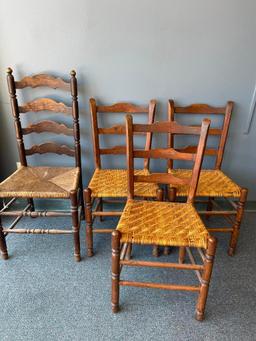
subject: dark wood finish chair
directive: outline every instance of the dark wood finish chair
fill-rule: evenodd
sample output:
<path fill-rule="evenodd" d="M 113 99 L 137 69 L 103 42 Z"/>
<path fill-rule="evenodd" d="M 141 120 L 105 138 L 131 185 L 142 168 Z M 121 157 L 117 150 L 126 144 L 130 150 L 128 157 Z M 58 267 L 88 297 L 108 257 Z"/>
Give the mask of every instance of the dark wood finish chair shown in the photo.
<path fill-rule="evenodd" d="M 8 256 L 6 241 L 6 237 L 9 233 L 26 234 L 73 234 L 74 238 L 74 255 L 76 261 L 80 261 L 80 241 L 79 237 L 80 221 L 81 214 L 83 214 L 83 207 L 81 162 L 80 141 L 79 120 L 77 90 L 77 82 L 75 70 L 70 72 L 71 77 L 69 83 L 63 80 L 46 74 L 41 74 L 23 78 L 21 81 L 15 81 L 11 68 L 7 69 L 7 79 L 13 117 L 15 126 L 17 142 L 21 166 L 11 175 L 0 184 L 0 198 L 11 198 L 8 203 L 4 206 L 0 212 L 0 216 L 9 216 L 16 217 L 10 227 L 4 229 L 0 222 L 0 247 L 3 258 L 7 260 Z M 70 107 L 61 102 L 57 102 L 49 98 L 40 98 L 19 106 L 16 95 L 16 89 L 23 89 L 28 87 L 32 88 L 41 87 L 48 87 L 54 89 L 59 89 L 71 92 L 72 106 Z M 20 219 L 27 216 L 32 217 L 49 217 L 70 216 L 72 219 L 72 229 L 67 230 L 57 229 L 34 229 L 14 228 Z M 54 153 L 59 155 L 63 154 L 75 158 L 75 167 L 40 167 L 28 166 L 27 157 L 34 154 L 44 154 L 46 153 Z M 34 145 L 26 150 L 22 136 L 33 133 L 37 134 L 46 133 L 61 134 L 74 137 L 74 148 L 49 142 L 38 145 Z M 73 119 L 73 127 L 69 127 L 62 123 L 50 120 L 44 120 L 36 123 L 32 123 L 23 128 L 19 116 L 31 112 L 37 114 L 43 111 L 58 113 L 71 116 Z M 69 199 L 71 204 L 71 209 L 67 211 L 36 211 L 34 205 L 33 198 L 60 199 Z M 27 198 L 28 203 L 26 207 L 20 211 L 8 210 L 17 198 Z"/>
<path fill-rule="evenodd" d="M 93 256 L 93 233 L 111 233 L 114 229 L 92 228 L 94 219 L 98 217 L 102 218 L 108 216 L 121 216 L 121 211 L 103 211 L 103 204 L 108 204 L 123 203 L 127 196 L 127 169 L 106 169 L 102 168 L 101 155 L 107 155 L 116 158 L 121 155 L 126 155 L 126 146 L 117 146 L 110 148 L 101 148 L 100 143 L 100 135 L 125 135 L 125 125 L 117 125 L 110 127 L 99 127 L 98 120 L 98 116 L 105 116 L 114 113 L 122 115 L 125 113 L 139 114 L 143 114 L 147 116 L 147 122 L 151 124 L 154 120 L 156 104 L 156 100 L 151 100 L 147 107 L 138 106 L 128 103 L 117 103 L 113 105 L 97 105 L 95 99 L 90 99 L 90 105 L 93 139 L 95 166 L 95 171 L 89 183 L 88 188 L 84 190 L 86 225 L 86 234 L 87 250 L 88 256 Z M 137 196 L 148 198 L 156 198 L 157 186 L 154 184 L 137 184 L 135 190 Z M 144 169 L 134 171 L 138 174 L 148 174 L 149 159 L 145 158 L 144 163 Z M 150 133 L 144 134 L 146 139 L 145 144 L 145 149 L 149 150 L 151 146 L 152 134 Z"/>
<path fill-rule="evenodd" d="M 115 314 L 119 309 L 119 285 L 172 290 L 179 290 L 197 292 L 198 296 L 196 315 L 196 320 L 203 320 L 205 307 L 210 281 L 216 248 L 216 239 L 210 236 L 193 205 L 195 195 L 209 127 L 210 121 L 204 120 L 201 127 L 195 127 L 181 126 L 174 122 L 158 122 L 151 124 L 133 124 L 132 116 L 128 115 L 126 119 L 127 156 L 128 178 L 128 199 L 116 230 L 112 234 L 112 310 Z M 131 281 L 120 279 L 121 270 L 123 266 L 170 268 L 186 270 L 194 270 L 199 280 L 199 286 L 194 286 Z M 133 140 L 134 135 L 139 132 L 164 133 L 178 133 L 184 135 L 199 135 L 198 147 L 195 153 L 183 153 L 171 148 L 144 150 L 134 149 Z M 149 158 L 183 160 L 194 162 L 193 170 L 190 178 L 183 179 L 168 173 L 153 173 L 146 175 L 140 175 L 134 174 L 134 158 Z M 135 199 L 135 182 L 142 182 L 162 184 L 186 184 L 190 188 L 186 203 L 163 202 L 163 193 L 161 189 L 158 190 L 158 201 L 144 201 Z M 125 259 L 127 249 L 129 244 L 173 246 L 180 246 L 179 263 L 141 261 Z M 197 248 L 204 264 L 196 264 L 191 248 Z M 192 264 L 184 264 L 184 253 L 185 247 Z M 176 192 L 173 186 L 171 191 Z"/>
<path fill-rule="evenodd" d="M 228 224 L 228 226 L 208 228 L 209 232 L 219 232 L 231 234 L 228 251 L 229 256 L 234 255 L 237 244 L 241 222 L 244 212 L 244 207 L 247 196 L 247 189 L 243 188 L 238 185 L 223 172 L 221 168 L 233 107 L 233 102 L 229 101 L 225 107 L 212 107 L 206 104 L 194 104 L 184 107 L 177 106 L 172 99 L 168 105 L 168 118 L 171 122 L 184 115 L 197 115 L 211 118 L 217 115 L 223 117 L 221 127 L 217 128 L 210 128 L 209 135 L 220 137 L 217 148 L 206 147 L 205 155 L 216 158 L 214 169 L 202 169 L 200 174 L 199 183 L 197 189 L 196 196 L 208 199 L 196 200 L 207 204 L 206 211 L 200 211 L 200 214 L 205 215 L 207 219 L 211 216 L 222 216 Z M 191 176 L 191 170 L 187 169 L 174 169 L 173 160 L 169 160 L 168 167 L 171 174 L 185 178 Z M 188 194 L 188 185 L 177 185 L 177 196 L 184 197 Z M 230 204 L 231 210 L 227 210 L 219 205 L 214 198 L 224 198 Z M 173 147 L 175 142 L 175 134 L 169 134 L 168 147 Z M 183 152 L 195 152 L 196 146 L 186 146 L 188 147 L 178 149 Z"/>

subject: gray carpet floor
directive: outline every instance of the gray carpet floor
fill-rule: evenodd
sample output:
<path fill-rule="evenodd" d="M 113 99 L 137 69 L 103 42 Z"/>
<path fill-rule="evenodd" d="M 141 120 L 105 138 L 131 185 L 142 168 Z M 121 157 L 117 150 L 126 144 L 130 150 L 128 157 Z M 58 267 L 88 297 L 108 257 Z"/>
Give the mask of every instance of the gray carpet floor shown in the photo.
<path fill-rule="evenodd" d="M 73 245 L 71 236 L 53 236 L 9 235 L 7 240 L 10 258 L 8 261 L 0 261 L 0 341 L 34 340 L 154 340 L 256 340 L 256 268 L 255 264 L 256 248 L 256 214 L 247 214 L 242 225 L 237 255 L 232 258 L 227 256 L 227 236 L 220 234 L 216 260 L 207 305 L 205 322 L 197 322 L 194 318 L 196 294 L 180 292 L 125 287 L 121 287 L 121 311 L 115 315 L 111 313 L 110 294 L 110 257 L 111 253 L 110 242 L 110 235 L 95 235 L 95 256 L 91 258 L 86 257 L 84 243 L 84 222 L 81 228 L 82 262 L 75 263 L 72 256 Z M 147 280 L 173 283 L 196 284 L 197 278 L 193 272 L 143 268 L 125 268 L 121 276 L 128 279 Z M 25 218 L 19 226 L 46 228 L 50 222 L 52 227 L 69 227 L 69 218 L 33 219 Z M 140 259 L 151 259 L 151 247 L 134 247 L 133 257 Z M 175 248 L 169 256 L 160 256 L 162 261 L 176 261 L 178 253 Z M 107 219 L 101 226 L 114 226 L 115 220 Z"/>

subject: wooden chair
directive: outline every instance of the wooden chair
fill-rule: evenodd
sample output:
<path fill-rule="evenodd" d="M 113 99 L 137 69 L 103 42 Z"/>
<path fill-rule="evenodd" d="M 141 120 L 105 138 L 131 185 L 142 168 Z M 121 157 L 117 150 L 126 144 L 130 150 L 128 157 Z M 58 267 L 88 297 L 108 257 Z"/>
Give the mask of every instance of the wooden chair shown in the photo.
<path fill-rule="evenodd" d="M 221 171 L 221 167 L 229 128 L 232 112 L 233 102 L 228 102 L 225 107 L 214 107 L 204 104 L 194 104 L 184 107 L 176 106 L 173 100 L 170 100 L 168 106 L 168 117 L 171 122 L 185 114 L 194 115 L 195 120 L 197 115 L 204 115 L 204 117 L 213 117 L 217 115 L 223 117 L 221 128 L 210 128 L 209 135 L 215 136 L 219 137 L 219 142 L 217 148 L 206 148 L 205 155 L 216 158 L 214 169 L 202 169 L 200 176 L 196 194 L 197 197 L 205 197 L 208 199 L 199 201 L 207 204 L 206 211 L 200 211 L 200 214 L 206 215 L 207 218 L 211 216 L 222 216 L 228 222 L 228 226 L 211 228 L 207 228 L 209 232 L 216 232 L 231 233 L 228 252 L 230 256 L 234 255 L 237 245 L 241 221 L 244 213 L 244 207 L 247 196 L 247 189 L 241 187 L 228 177 L 225 173 Z M 168 166 L 171 174 L 185 178 L 191 176 L 191 170 L 187 169 L 174 169 L 172 160 L 169 160 Z M 223 209 L 213 198 L 224 198 L 231 205 L 231 210 Z M 186 197 L 188 193 L 188 186 L 184 185 L 177 185 L 177 196 Z M 195 146 L 188 146 L 179 150 L 183 152 L 195 152 Z M 174 134 L 170 134 L 168 144 L 169 148 L 174 146 Z M 214 211 L 213 206 L 216 208 Z"/>
<path fill-rule="evenodd" d="M 210 236 L 200 218 L 193 204 L 208 132 L 210 121 L 204 120 L 201 127 L 188 127 L 179 125 L 174 122 L 159 122 L 151 124 L 133 124 L 132 116 L 128 115 L 126 120 L 128 183 L 128 199 L 116 230 L 112 234 L 112 309 L 114 313 L 118 312 L 119 306 L 119 285 L 172 290 L 192 291 L 199 293 L 196 311 L 196 320 L 203 320 L 205 307 L 210 281 L 216 247 L 216 239 Z M 199 280 L 199 286 L 193 286 L 130 281 L 119 278 L 123 266 L 170 268 L 186 270 L 194 270 Z M 199 136 L 199 143 L 195 154 L 178 152 L 172 148 L 158 149 L 152 149 L 147 151 L 134 149 L 133 142 L 133 137 L 136 132 L 167 133 L 191 134 Z M 186 203 L 134 200 L 136 182 L 146 182 L 168 184 L 185 184 L 189 186 L 189 194 Z M 153 173 L 146 175 L 134 175 L 134 158 L 144 158 L 169 159 L 193 161 L 194 167 L 190 178 L 182 179 L 167 173 Z M 151 245 L 174 246 L 180 246 L 179 263 L 156 262 L 131 260 L 125 259 L 127 247 L 130 244 Z M 202 265 L 196 263 L 190 247 L 197 248 L 203 261 Z M 184 264 L 184 248 L 186 248 L 192 264 Z M 160 188 L 158 197 L 161 201 L 163 192 Z M 175 192 L 175 187 L 171 190 Z"/>
<path fill-rule="evenodd" d="M 131 113 L 135 115 L 140 114 L 146 114 L 148 123 L 152 123 L 154 120 L 156 104 L 156 100 L 151 100 L 148 107 L 137 106 L 129 103 L 117 103 L 113 105 L 97 105 L 95 99 L 91 98 L 90 105 L 93 139 L 95 166 L 95 171 L 89 183 L 88 188 L 84 190 L 86 225 L 86 239 L 88 256 L 93 256 L 93 233 L 111 233 L 114 229 L 92 228 L 95 217 L 120 216 L 122 212 L 118 211 L 103 211 L 103 204 L 114 204 L 122 202 L 127 198 L 127 169 L 102 169 L 101 155 L 110 155 L 115 158 L 119 155 L 126 155 L 126 146 L 117 146 L 110 148 L 100 148 L 100 135 L 125 135 L 125 125 L 115 125 L 111 127 L 99 127 L 98 120 L 98 115 L 105 117 L 111 113 L 121 114 L 123 116 L 124 113 Z M 153 184 L 138 184 L 135 189 L 136 195 L 147 198 L 156 198 L 157 186 Z M 140 170 L 136 170 L 136 174 L 148 174 L 149 159 L 144 159 L 144 169 Z M 146 134 L 145 149 L 148 150 L 151 146 L 152 135 L 150 132 Z"/>
<path fill-rule="evenodd" d="M 79 121 L 77 92 L 77 82 L 75 70 L 70 72 L 71 77 L 69 82 L 45 74 L 41 74 L 23 78 L 21 81 L 15 81 L 10 67 L 7 71 L 7 79 L 13 117 L 15 126 L 17 142 L 21 166 L 11 175 L 0 184 L 0 198 L 12 198 L 3 208 L 0 212 L 0 216 L 11 216 L 16 218 L 9 228 L 3 228 L 0 223 L 0 248 L 4 259 L 8 258 L 6 242 L 6 237 L 9 233 L 26 234 L 73 234 L 74 238 L 74 255 L 76 261 L 80 261 L 80 242 L 79 238 L 80 216 L 83 211 L 83 207 L 81 163 Z M 49 98 L 40 98 L 19 106 L 16 96 L 16 89 L 23 89 L 28 87 L 32 88 L 41 87 L 70 91 L 72 100 L 72 108 L 61 102 L 57 102 Z M 72 229 L 67 230 L 55 229 L 35 229 L 19 228 L 13 229 L 20 219 L 27 216 L 32 217 L 49 217 L 70 216 L 72 219 Z M 27 157 L 34 154 L 44 154 L 46 153 L 54 153 L 59 155 L 63 154 L 75 158 L 75 167 L 40 167 L 28 166 Z M 22 136 L 33 133 L 38 134 L 44 133 L 55 134 L 62 134 L 68 136 L 73 136 L 74 142 L 74 149 L 67 146 L 49 142 L 38 145 L 34 145 L 26 150 Z M 23 128 L 19 116 L 31 112 L 37 114 L 43 111 L 52 112 L 72 116 L 73 120 L 73 127 L 69 127 L 62 123 L 50 120 L 44 120 L 36 123 L 32 123 Z M 67 211 L 35 211 L 33 198 L 60 199 L 69 199 L 71 203 L 71 209 Z M 28 198 L 28 204 L 22 211 L 7 211 L 17 198 Z"/>

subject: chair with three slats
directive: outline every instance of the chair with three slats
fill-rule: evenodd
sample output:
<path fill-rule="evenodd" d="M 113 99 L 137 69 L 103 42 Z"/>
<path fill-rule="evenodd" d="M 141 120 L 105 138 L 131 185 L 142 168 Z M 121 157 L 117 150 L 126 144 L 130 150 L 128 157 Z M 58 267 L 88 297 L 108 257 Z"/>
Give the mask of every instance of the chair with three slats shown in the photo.
<path fill-rule="evenodd" d="M 179 290 L 197 292 L 198 296 L 196 315 L 196 320 L 203 320 L 205 307 L 216 248 L 216 239 L 210 236 L 193 205 L 195 195 L 209 127 L 210 121 L 204 120 L 201 127 L 195 127 L 181 126 L 174 122 L 159 122 L 145 125 L 133 124 L 132 116 L 128 115 L 126 121 L 127 151 L 128 185 L 128 199 L 116 230 L 112 234 L 112 309 L 115 314 L 119 309 L 119 286 L 129 286 L 164 289 L 169 290 Z M 131 281 L 125 280 L 120 278 L 121 271 L 124 266 L 168 268 L 187 270 L 194 270 L 199 280 L 199 286 Z M 199 135 L 198 147 L 195 153 L 181 153 L 172 148 L 141 150 L 135 149 L 133 143 L 134 134 L 139 132 L 150 133 L 178 133 L 184 135 Z M 190 189 L 186 203 L 135 200 L 135 186 L 136 182 L 143 182 L 159 184 L 186 184 Z M 134 158 L 174 159 L 195 162 L 190 178 L 182 179 L 169 173 L 134 174 Z M 175 263 L 143 261 L 126 259 L 127 244 L 174 246 L 180 247 L 179 262 Z M 204 264 L 196 264 L 191 248 L 197 248 Z M 183 264 L 183 256 L 185 247 L 189 255 L 192 264 Z M 158 189 L 158 199 L 162 199 L 162 190 Z M 174 193 L 176 188 L 171 188 Z"/>
<path fill-rule="evenodd" d="M 92 228 L 94 218 L 108 216 L 120 216 L 121 211 L 103 211 L 103 204 L 111 203 L 113 204 L 123 202 L 127 197 L 127 169 L 106 169 L 102 168 L 101 155 L 107 155 L 116 158 L 120 155 L 126 155 L 126 146 L 117 146 L 110 148 L 102 148 L 100 145 L 100 136 L 105 135 L 113 135 L 111 136 L 125 135 L 125 125 L 117 125 L 110 127 L 99 127 L 98 117 L 104 117 L 108 116 L 112 113 L 124 115 L 124 113 L 141 114 L 146 114 L 148 124 L 154 121 L 156 102 L 153 100 L 150 101 L 149 106 L 145 107 L 135 105 L 128 103 L 117 103 L 113 105 L 97 105 L 95 99 L 90 99 L 90 105 L 93 139 L 95 166 L 95 171 L 89 183 L 88 188 L 84 190 L 86 224 L 86 232 L 87 250 L 88 256 L 93 256 L 93 233 L 111 233 L 113 229 L 96 228 Z M 153 184 L 137 184 L 135 190 L 137 196 L 148 198 L 156 198 L 157 186 Z M 145 146 L 146 151 L 151 148 L 152 133 L 142 134 L 146 137 Z M 148 174 L 149 159 L 144 159 L 144 169 L 135 171 L 139 174 Z"/>
<path fill-rule="evenodd" d="M 189 115 L 200 116 L 209 117 L 218 116 L 223 117 L 220 128 L 210 128 L 209 135 L 219 137 L 219 142 L 217 148 L 206 147 L 205 155 L 216 158 L 214 169 L 202 169 L 200 174 L 199 183 L 197 189 L 196 196 L 208 199 L 199 201 L 207 203 L 207 210 L 199 212 L 207 217 L 213 216 L 222 216 L 227 222 L 229 226 L 221 227 L 215 227 L 208 228 L 209 232 L 222 232 L 231 234 L 228 252 L 229 255 L 234 255 L 237 245 L 241 221 L 244 213 L 244 207 L 247 196 L 247 189 L 241 187 L 228 177 L 221 169 L 222 161 L 230 123 L 233 106 L 233 102 L 228 102 L 225 107 L 214 107 L 204 104 L 194 104 L 189 106 L 183 107 L 175 105 L 174 101 L 170 100 L 168 106 L 168 118 L 171 122 L 182 116 Z M 173 166 L 173 160 L 169 160 L 169 172 L 174 175 L 184 178 L 191 176 L 191 170 L 187 169 L 175 169 Z M 182 197 L 186 197 L 188 192 L 188 186 L 184 185 L 178 185 L 176 195 Z M 224 198 L 230 204 L 231 210 L 222 207 L 213 198 Z M 179 150 L 185 152 L 195 152 L 196 146 L 188 146 Z M 169 147 L 174 147 L 175 138 L 175 134 L 169 134 Z M 170 197 L 171 201 L 175 199 Z M 216 208 L 214 211 L 213 206 Z"/>
<path fill-rule="evenodd" d="M 79 120 L 77 92 L 77 82 L 75 70 L 70 72 L 71 77 L 69 82 L 66 82 L 60 78 L 56 78 L 50 75 L 42 74 L 24 78 L 20 81 L 15 81 L 10 67 L 7 71 L 7 79 L 13 117 L 15 126 L 20 162 L 21 166 L 11 175 L 0 184 L 0 198 L 12 198 L 0 212 L 0 216 L 11 216 L 16 218 L 9 228 L 4 228 L 0 223 L 0 248 L 4 259 L 8 259 L 8 254 L 6 244 L 6 235 L 10 233 L 41 234 L 73 234 L 75 247 L 74 254 L 75 260 L 80 261 L 80 242 L 79 238 L 80 218 L 83 213 L 83 207 L 81 163 Z M 32 88 L 41 87 L 48 87 L 52 89 L 58 89 L 70 92 L 72 100 L 72 108 L 61 102 L 57 102 L 49 98 L 40 98 L 19 106 L 16 95 L 16 89 L 23 89 L 28 87 Z M 72 217 L 72 229 L 67 230 L 63 229 L 30 229 L 14 228 L 17 223 L 21 218 L 26 216 L 35 217 L 47 217 L 68 216 Z M 47 153 L 54 153 L 60 155 L 64 155 L 75 158 L 75 167 L 37 167 L 28 165 L 27 157 L 36 154 L 44 154 Z M 52 142 L 48 142 L 25 149 L 23 136 L 34 133 L 39 134 L 45 133 L 52 134 L 62 134 L 68 136 L 72 136 L 74 141 L 74 148 L 64 145 L 60 145 Z M 35 123 L 31 123 L 26 127 L 22 127 L 20 116 L 29 112 L 38 113 L 43 111 L 60 114 L 68 115 L 73 118 L 73 126 L 69 127 L 62 123 L 50 120 L 45 120 Z M 71 203 L 71 209 L 67 211 L 36 211 L 34 205 L 33 199 L 43 199 L 69 199 Z M 11 211 L 7 210 L 17 198 L 26 198 L 28 202 L 27 206 L 21 211 Z"/>

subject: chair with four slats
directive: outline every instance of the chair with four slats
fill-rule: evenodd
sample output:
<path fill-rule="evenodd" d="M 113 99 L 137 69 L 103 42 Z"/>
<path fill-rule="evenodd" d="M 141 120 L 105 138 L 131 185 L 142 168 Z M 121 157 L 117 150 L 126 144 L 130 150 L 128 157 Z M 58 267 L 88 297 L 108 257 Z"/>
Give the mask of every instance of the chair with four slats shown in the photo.
<path fill-rule="evenodd" d="M 228 252 L 229 255 L 234 255 L 237 245 L 241 221 L 244 213 L 244 207 L 247 196 L 247 189 L 243 188 L 238 185 L 224 173 L 221 169 L 226 142 L 233 108 L 233 102 L 228 102 L 225 107 L 214 107 L 204 104 L 195 104 L 184 107 L 178 106 L 170 99 L 168 106 L 168 119 L 172 122 L 183 116 L 183 123 L 186 116 L 193 115 L 193 123 L 197 119 L 196 115 L 207 117 L 212 117 L 217 116 L 222 118 L 221 128 L 215 128 L 211 127 L 208 134 L 220 138 L 216 148 L 206 147 L 205 155 L 216 158 L 214 169 L 202 169 L 200 175 L 196 196 L 208 199 L 199 201 L 206 201 L 207 207 L 206 211 L 201 211 L 206 217 L 215 216 L 222 216 L 227 222 L 229 226 L 221 227 L 213 227 L 209 228 L 209 232 L 222 232 L 231 234 Z M 175 169 L 173 165 L 173 160 L 169 160 L 168 167 L 171 174 L 184 178 L 191 176 L 191 170 L 187 169 Z M 221 207 L 213 198 L 224 198 L 231 205 L 231 211 Z M 184 185 L 177 185 L 177 196 L 186 197 L 188 192 L 188 186 Z M 175 142 L 175 135 L 170 133 L 168 143 L 169 147 L 173 147 Z M 188 146 L 179 150 L 185 152 L 195 152 L 196 146 Z M 174 201 L 174 197 L 170 197 L 170 201 Z M 213 206 L 216 208 L 214 211 Z"/>
<path fill-rule="evenodd" d="M 197 292 L 198 296 L 196 315 L 196 320 L 203 320 L 205 307 L 216 248 L 216 239 L 210 236 L 193 205 L 208 132 L 210 120 L 203 120 L 201 127 L 195 127 L 181 126 L 174 122 L 158 122 L 151 124 L 133 124 L 132 116 L 128 115 L 126 119 L 127 157 L 128 179 L 128 197 L 127 202 L 116 229 L 112 234 L 112 309 L 115 314 L 119 309 L 119 286 L 129 286 L 164 289 L 169 290 L 179 290 Z M 194 270 L 199 280 L 199 286 L 178 285 L 172 284 L 130 281 L 120 278 L 120 272 L 124 266 L 168 268 L 187 270 Z M 195 153 L 183 153 L 171 148 L 144 150 L 135 149 L 133 142 L 134 135 L 139 132 L 150 133 L 176 133 L 184 135 L 196 135 L 200 138 Z M 135 200 L 135 186 L 136 182 L 142 182 L 160 184 L 185 184 L 190 188 L 186 203 Z M 171 159 L 189 161 L 194 163 L 193 170 L 189 178 L 183 179 L 168 173 L 134 174 L 134 160 L 137 158 Z M 127 244 L 174 246 L 180 246 L 179 263 L 141 261 L 126 259 Z M 191 248 L 197 248 L 204 264 L 196 264 Z M 189 255 L 192 264 L 183 264 L 183 256 L 185 247 Z M 158 199 L 162 199 L 162 190 L 158 189 Z M 171 190 L 175 192 L 175 187 Z"/>
<path fill-rule="evenodd" d="M 77 82 L 75 70 L 70 72 L 71 77 L 69 83 L 63 80 L 46 74 L 42 74 L 26 77 L 19 81 L 15 81 L 13 75 L 11 68 L 7 69 L 7 79 L 13 117 L 15 126 L 20 162 L 21 166 L 12 174 L 0 184 L 0 198 L 12 198 L 6 206 L 0 211 L 0 216 L 11 216 L 16 218 L 9 228 L 4 228 L 0 224 L 0 248 L 4 259 L 8 259 L 8 255 L 5 238 L 7 234 L 11 233 L 40 234 L 73 234 L 74 238 L 74 252 L 75 260 L 80 261 L 80 242 L 79 238 L 80 218 L 83 213 L 83 207 L 81 161 L 78 105 L 77 94 Z M 16 89 L 23 89 L 28 88 L 47 87 L 51 89 L 58 89 L 70 92 L 70 99 L 72 99 L 72 107 L 68 106 L 61 102 L 57 102 L 50 98 L 40 98 L 19 106 L 16 95 Z M 35 217 L 45 217 L 70 216 L 72 219 L 72 229 L 30 229 L 14 228 L 16 224 L 21 218 L 26 216 Z M 36 154 L 44 154 L 47 153 L 53 153 L 59 155 L 66 155 L 75 159 L 75 167 L 60 167 L 30 166 L 27 161 L 28 156 Z M 33 134 L 60 134 L 73 137 L 74 148 L 65 145 L 61 145 L 52 142 L 48 142 L 38 145 L 34 145 L 26 150 L 23 135 Z M 20 116 L 31 112 L 36 117 L 40 115 L 39 112 L 46 112 L 55 113 L 59 115 L 67 115 L 73 117 L 73 126 L 69 127 L 62 123 L 51 120 L 44 120 L 37 123 L 33 122 L 26 127 L 22 127 Z M 69 199 L 71 204 L 71 209 L 67 211 L 36 211 L 34 205 L 33 199 L 43 199 Z M 26 198 L 29 204 L 21 211 L 13 211 L 5 210 L 18 198 Z"/>
<path fill-rule="evenodd" d="M 117 103 L 113 105 L 97 105 L 95 99 L 90 99 L 90 106 L 92 126 L 95 164 L 95 171 L 89 183 L 88 188 L 84 190 L 86 224 L 86 232 L 87 250 L 88 256 L 93 256 L 93 233 L 111 233 L 113 229 L 96 228 L 92 228 L 94 218 L 108 216 L 120 216 L 121 211 L 103 211 L 103 203 L 114 203 L 123 202 L 127 197 L 127 169 L 106 169 L 102 168 L 101 155 L 108 155 L 114 158 L 126 154 L 126 146 L 117 146 L 110 148 L 101 148 L 100 143 L 100 135 L 110 135 L 114 136 L 121 135 L 125 135 L 125 125 L 117 125 L 109 127 L 99 127 L 98 116 L 108 116 L 113 113 L 123 116 L 124 113 L 143 114 L 148 118 L 146 122 L 151 123 L 154 121 L 156 102 L 152 99 L 148 106 L 144 107 L 135 105 L 128 103 Z M 156 198 L 157 188 L 155 184 L 142 184 L 136 185 L 135 192 L 137 196 L 148 198 Z M 145 157 L 144 164 L 144 169 L 140 170 L 136 170 L 136 174 L 148 174 L 149 159 Z M 147 150 L 151 148 L 152 133 L 142 134 L 146 136 L 145 149 Z M 94 209 L 91 208 L 95 205 Z"/>

